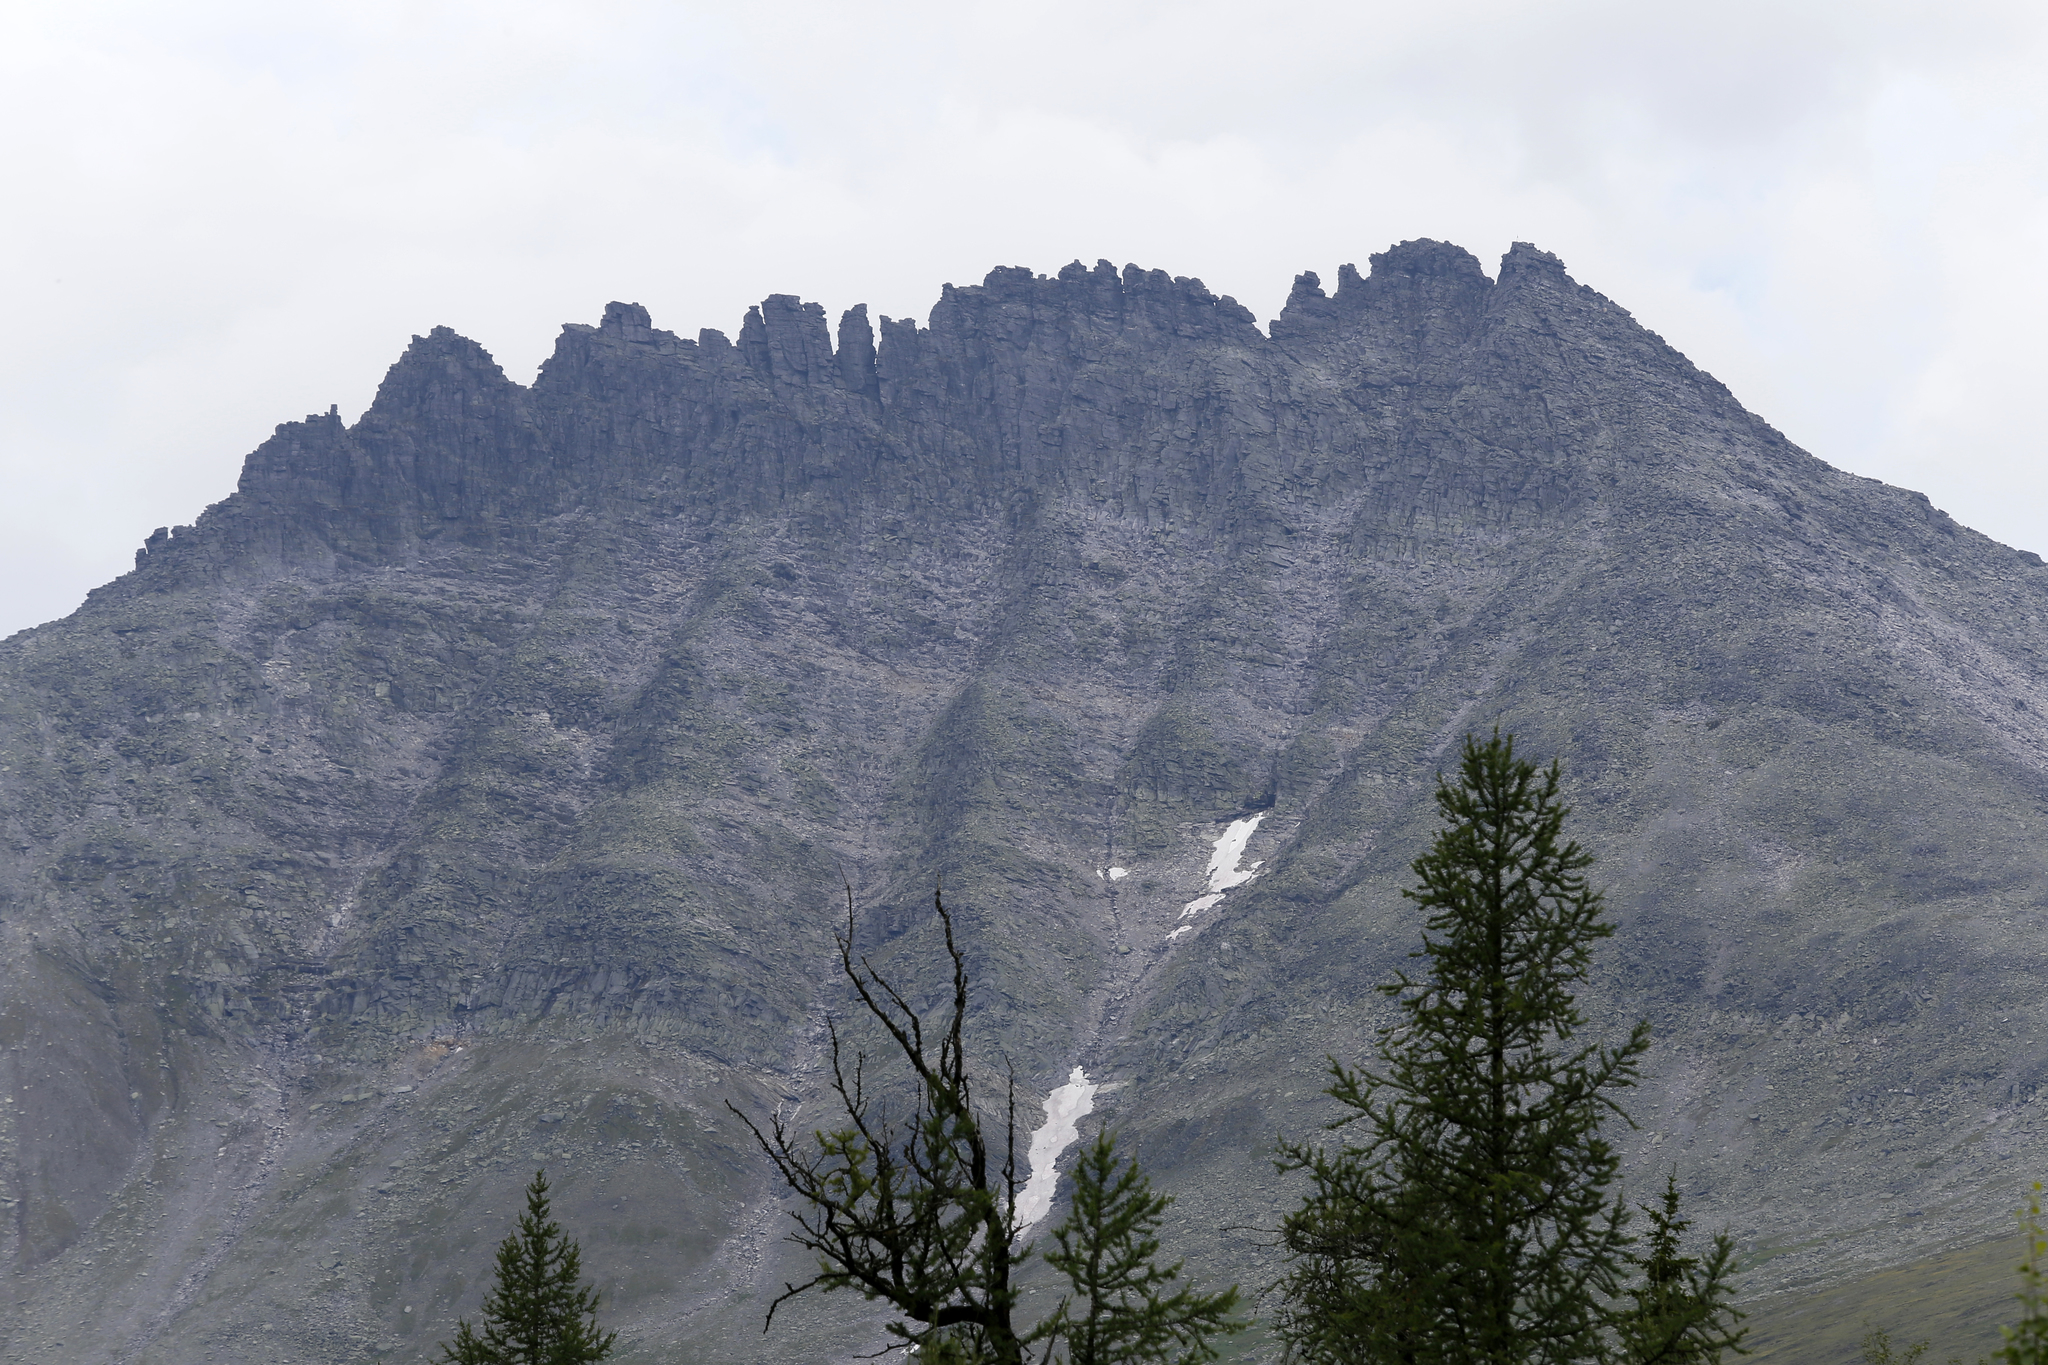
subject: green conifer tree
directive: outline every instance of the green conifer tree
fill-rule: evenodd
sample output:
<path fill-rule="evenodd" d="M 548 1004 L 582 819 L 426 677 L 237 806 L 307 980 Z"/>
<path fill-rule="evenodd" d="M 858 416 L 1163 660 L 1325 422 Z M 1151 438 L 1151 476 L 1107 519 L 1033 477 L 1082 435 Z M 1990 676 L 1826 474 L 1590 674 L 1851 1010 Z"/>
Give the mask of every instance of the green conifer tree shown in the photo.
<path fill-rule="evenodd" d="M 1045 1253 L 1045 1261 L 1068 1277 L 1072 1291 L 1033 1336 L 1048 1341 L 1048 1358 L 1077 1365 L 1199 1365 L 1216 1357 L 1210 1337 L 1242 1330 L 1243 1324 L 1231 1317 L 1240 1297 L 1235 1286 L 1216 1294 L 1199 1294 L 1190 1285 L 1173 1289 L 1183 1265 L 1160 1266 L 1157 1227 L 1172 1198 L 1156 1194 L 1136 1161 L 1118 1162 L 1112 1136 L 1104 1133 L 1084 1151 L 1075 1170 L 1072 1211 L 1052 1233 L 1056 1249 Z"/>
<path fill-rule="evenodd" d="M 484 1303 L 481 1334 L 461 1319 L 455 1341 L 442 1344 L 442 1365 L 589 1365 L 609 1357 L 617 1332 L 600 1332 L 596 1322 L 600 1294 L 581 1282 L 580 1248 L 551 1217 L 548 1180 L 541 1169 L 526 1188 L 527 1207 L 515 1233 L 507 1237 L 497 1252 L 495 1285 Z"/>
<path fill-rule="evenodd" d="M 2048 1365 L 2048 1268 L 2044 1268 L 2044 1258 L 2048 1258 L 2048 1234 L 2042 1227 L 2040 1200 L 2043 1183 L 2035 1182 L 2021 1223 L 2026 1242 L 2026 1257 L 2018 1268 L 2023 1285 L 2017 1296 L 2023 1306 L 2019 1324 L 2001 1328 L 2005 1343 L 1993 1358 L 2008 1365 Z"/>
<path fill-rule="evenodd" d="M 1728 1281 L 1735 1248 L 1727 1233 L 1717 1234 L 1705 1259 L 1682 1255 L 1683 1237 L 1691 1223 L 1679 1216 L 1680 1197 L 1674 1172 L 1670 1173 L 1660 1204 L 1640 1206 L 1652 1224 L 1645 1253 L 1636 1256 L 1640 1276 L 1629 1292 L 1631 1303 L 1617 1325 L 1622 1360 L 1628 1365 L 1716 1365 L 1724 1351 L 1745 1352 L 1741 1343 L 1748 1330 L 1737 1326 L 1745 1315 L 1727 1302 L 1733 1291 Z"/>
<path fill-rule="evenodd" d="M 1603 1358 L 1612 1349 L 1615 1309 L 1631 1259 L 1617 1153 L 1602 1135 L 1649 1044 L 1648 1024 L 1640 1024 L 1617 1046 L 1578 1042 L 1584 1020 L 1573 995 L 1586 979 L 1593 945 L 1613 932 L 1583 871 L 1593 858 L 1564 835 L 1559 766 L 1538 771 L 1497 730 L 1489 741 L 1466 737 L 1456 780 L 1440 778 L 1436 799 L 1446 826 L 1414 867 L 1421 886 L 1404 893 L 1424 911 L 1423 977 L 1402 974 L 1382 989 L 1396 1000 L 1400 1018 L 1377 1037 L 1378 1073 L 1353 1071 L 1332 1058 L 1330 1094 L 1350 1112 L 1333 1125 L 1356 1135 L 1336 1151 L 1282 1141 L 1278 1162 L 1311 1177 L 1305 1204 L 1283 1221 L 1282 1238 L 1290 1258 L 1278 1328 L 1298 1358 L 1319 1365 L 1396 1362 L 1406 1365 L 1557 1365 Z"/>

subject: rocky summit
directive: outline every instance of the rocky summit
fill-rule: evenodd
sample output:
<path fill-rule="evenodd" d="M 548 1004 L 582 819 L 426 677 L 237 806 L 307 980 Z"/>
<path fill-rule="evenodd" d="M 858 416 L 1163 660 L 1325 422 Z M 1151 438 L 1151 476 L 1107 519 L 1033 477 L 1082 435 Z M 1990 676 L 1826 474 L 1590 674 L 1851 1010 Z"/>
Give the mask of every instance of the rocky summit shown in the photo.
<path fill-rule="evenodd" d="M 1167 1244 L 1204 1283 L 1273 1280 L 1272 1225 L 1297 1192 L 1269 1163 L 1271 1140 L 1327 1121 L 1325 1054 L 1356 1059 L 1389 1011 L 1376 989 L 1418 943 L 1407 868 L 1434 829 L 1433 782 L 1466 732 L 1511 729 L 1528 755 L 1557 758 L 1615 924 L 1584 1002 L 1595 1034 L 1653 1022 L 1649 1075 L 1616 1133 L 1643 1198 L 1675 1168 L 1698 1227 L 1735 1233 L 1755 1301 L 1997 1234 L 2048 1161 L 2043 1105 L 2048 847 L 2048 567 L 1957 524 L 1919 495 L 1839 471 L 1797 448 L 1549 253 L 1517 244 L 1492 275 L 1458 246 L 1413 240 L 1340 272 L 1334 293 L 1305 273 L 1270 327 L 1193 279 L 1104 262 L 945 287 L 926 324 L 769 296 L 736 332 L 677 336 L 628 303 L 564 332 L 530 387 L 446 328 L 413 340 L 357 423 L 331 412 L 280 426 L 196 525 L 160 531 L 73 615 L 0 644 L 0 1361 L 419 1361 L 476 1309 L 527 1177 L 544 1165 L 629 1360 L 842 1361 L 884 1345 L 873 1307 L 847 1294 L 761 1312 L 806 1265 L 785 1246 L 782 1194 L 726 1104 L 823 1125 L 825 1020 L 850 1018 L 831 943 L 851 889 L 861 947 L 923 1003 L 944 990 L 930 896 L 942 875 L 973 975 L 975 1065 L 1018 1083 L 1020 1143 L 1076 1066 L 1099 1088 L 1081 1131 L 1114 1126 L 1175 1203 Z"/>

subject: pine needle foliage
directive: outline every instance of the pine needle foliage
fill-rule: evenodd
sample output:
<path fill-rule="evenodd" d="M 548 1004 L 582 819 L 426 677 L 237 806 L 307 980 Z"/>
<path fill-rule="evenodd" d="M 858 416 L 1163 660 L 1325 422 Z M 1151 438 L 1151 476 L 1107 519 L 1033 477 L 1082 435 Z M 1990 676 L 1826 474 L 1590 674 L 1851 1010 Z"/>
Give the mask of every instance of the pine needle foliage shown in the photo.
<path fill-rule="evenodd" d="M 933 1037 L 897 988 L 854 952 L 854 906 L 848 888 L 846 928 L 836 938 L 842 972 L 911 1071 L 915 1089 L 907 1122 L 897 1124 L 869 1092 L 866 1053 L 847 1058 L 836 1021 L 830 1024 L 833 1085 L 846 1123 L 800 1136 L 777 1113 L 766 1132 L 730 1103 L 799 1201 L 790 1240 L 817 1256 L 818 1273 L 802 1284 L 788 1284 L 769 1309 L 764 1332 L 783 1303 L 813 1288 L 826 1292 L 848 1288 L 892 1306 L 902 1317 L 885 1328 L 903 1344 L 917 1346 L 919 1361 L 1023 1365 L 1026 1341 L 1013 1324 L 1015 1270 L 1033 1252 L 1017 1246 L 1014 1082 L 1010 1085 L 1004 1145 L 992 1151 L 969 1079 L 962 1030 L 968 1003 L 967 972 L 940 889 L 933 896 L 952 968 L 951 1008 Z"/>
<path fill-rule="evenodd" d="M 1724 1351 L 1747 1353 L 1741 1343 L 1748 1330 L 1738 1325 L 1746 1315 L 1730 1305 L 1734 1241 L 1725 1233 L 1717 1234 L 1705 1258 L 1682 1255 L 1683 1237 L 1692 1224 L 1680 1216 L 1680 1197 L 1674 1172 L 1670 1173 L 1660 1203 L 1640 1206 L 1651 1224 L 1644 1251 L 1637 1253 L 1638 1279 L 1628 1292 L 1631 1303 L 1616 1326 L 1622 1361 L 1629 1365 L 1717 1365 Z"/>
<path fill-rule="evenodd" d="M 2022 1305 L 2022 1315 L 2018 1324 L 2001 1328 L 2005 1344 L 1992 1358 L 2007 1365 L 2048 1365 L 2048 1231 L 2044 1231 L 2041 1212 L 2042 1182 L 2035 1182 L 2021 1224 L 2026 1243 L 2026 1257 L 2017 1269 L 2022 1279 L 2022 1288 L 2016 1296 Z"/>
<path fill-rule="evenodd" d="M 1072 1209 L 1052 1235 L 1056 1248 L 1044 1253 L 1047 1263 L 1067 1277 L 1072 1291 L 1034 1335 L 1048 1342 L 1047 1359 L 1075 1365 L 1200 1365 L 1217 1357 L 1210 1338 L 1243 1330 L 1243 1323 L 1232 1318 L 1240 1297 L 1235 1286 L 1216 1294 L 1203 1294 L 1179 1282 L 1183 1263 L 1160 1266 L 1158 1226 L 1172 1198 L 1155 1193 L 1137 1161 L 1118 1161 L 1114 1136 L 1104 1133 L 1085 1149 L 1075 1169 Z"/>
<path fill-rule="evenodd" d="M 1565 835 L 1558 764 L 1542 770 L 1516 756 L 1512 738 L 1495 731 L 1487 741 L 1467 736 L 1455 780 L 1440 776 L 1436 800 L 1445 826 L 1413 866 L 1420 886 L 1404 893 L 1425 915 L 1420 977 L 1403 972 L 1381 989 L 1395 1000 L 1400 1018 L 1377 1036 L 1378 1071 L 1351 1070 L 1332 1057 L 1330 1095 L 1349 1111 L 1329 1127 L 1348 1130 L 1350 1140 L 1336 1150 L 1282 1141 L 1276 1151 L 1281 1170 L 1306 1172 L 1310 1192 L 1280 1230 L 1289 1261 L 1277 1326 L 1296 1358 L 1312 1365 L 1554 1365 L 1603 1359 L 1611 1348 L 1614 1304 L 1631 1261 L 1627 1207 L 1617 1192 L 1619 1155 L 1601 1134 L 1608 1119 L 1627 1121 L 1616 1094 L 1635 1083 L 1649 1028 L 1639 1023 L 1619 1046 L 1577 1041 L 1585 1022 L 1573 995 L 1587 979 L 1593 946 L 1613 932 L 1584 873 L 1593 858 Z"/>
<path fill-rule="evenodd" d="M 481 1333 L 461 1319 L 455 1341 L 442 1344 L 442 1365 L 591 1365 L 610 1356 L 617 1333 L 599 1331 L 596 1321 L 600 1296 L 594 1288 L 582 1283 L 579 1245 L 552 1219 L 546 1171 L 538 1170 L 526 1189 L 527 1207 L 516 1232 L 506 1238 L 497 1251 L 495 1283 L 483 1306 Z"/>

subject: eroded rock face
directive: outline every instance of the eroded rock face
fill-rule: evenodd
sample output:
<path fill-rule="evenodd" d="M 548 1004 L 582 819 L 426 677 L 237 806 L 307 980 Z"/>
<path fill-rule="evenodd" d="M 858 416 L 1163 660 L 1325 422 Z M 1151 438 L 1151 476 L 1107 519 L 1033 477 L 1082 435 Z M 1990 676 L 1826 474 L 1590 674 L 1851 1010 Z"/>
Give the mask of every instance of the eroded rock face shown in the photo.
<path fill-rule="evenodd" d="M 942 873 L 976 973 L 978 1045 L 1035 1100 L 1079 1064 L 1104 1085 L 1096 1107 L 1180 1199 L 1176 1236 L 1202 1274 L 1263 1283 L 1276 1269 L 1252 1234 L 1289 1197 L 1263 1156 L 1273 1133 L 1313 1127 L 1324 1053 L 1357 1056 L 1417 929 L 1397 891 L 1432 826 L 1431 778 L 1466 730 L 1499 723 L 1564 765 L 1619 926 L 1587 1005 L 1600 1029 L 1650 1016 L 1660 1039 L 1624 1145 L 1646 1185 L 1674 1161 L 1706 1227 L 1726 1222 L 1767 1260 L 1757 1289 L 1995 1229 L 2048 1153 L 2030 1121 L 2043 1067 L 2044 567 L 1952 522 L 1917 495 L 1844 474 L 1799 451 L 1549 254 L 1518 244 L 1492 281 L 1466 251 L 1426 240 L 1391 248 L 1329 293 L 1304 274 L 1271 332 L 1196 281 L 1104 263 L 946 288 L 927 325 L 846 314 L 771 295 L 737 331 L 679 339 L 627 303 L 565 333 L 530 389 L 446 328 L 415 339 L 362 419 L 292 422 L 250 456 L 239 489 L 65 619 L 0 644 L 0 1247 L 16 1302 L 0 1351 L 41 1360 L 414 1359 L 471 1312 L 525 1176 L 545 1163 L 634 1359 L 844 1359 L 880 1344 L 857 1300 L 758 1318 L 785 1277 L 773 1193 L 722 1101 L 819 1120 L 822 1019 L 841 1009 L 828 937 L 850 881 L 878 963 L 937 985 L 928 897 Z M 1226 822 L 1263 810 L 1244 857 L 1261 872 L 1189 916 Z"/>

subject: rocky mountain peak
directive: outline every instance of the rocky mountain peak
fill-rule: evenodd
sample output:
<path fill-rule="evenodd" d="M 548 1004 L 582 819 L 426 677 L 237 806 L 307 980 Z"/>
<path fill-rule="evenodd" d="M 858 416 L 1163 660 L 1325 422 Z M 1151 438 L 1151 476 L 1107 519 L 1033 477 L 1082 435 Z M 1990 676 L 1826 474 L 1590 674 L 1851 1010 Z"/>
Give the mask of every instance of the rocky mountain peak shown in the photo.
<path fill-rule="evenodd" d="M 409 346 L 387 372 L 367 415 L 395 424 L 411 421 L 457 418 L 504 400 L 520 389 L 480 345 L 446 327 L 437 325 L 425 337 L 414 336 Z"/>
<path fill-rule="evenodd" d="M 942 294 L 923 324 L 770 295 L 737 328 L 682 339 L 627 302 L 565 329 L 530 387 L 444 327 L 413 340 L 357 423 L 332 412 L 281 425 L 198 524 L 149 536 L 137 565 L 71 617 L 0 644 L 0 1073 L 0 1251 L 22 1290 L 0 1354 L 125 1361 L 417 1354 L 470 1312 L 502 1211 L 541 1164 L 639 1358 L 839 1359 L 867 1346 L 857 1302 L 760 1338 L 758 1304 L 783 1281 L 771 1186 L 723 1106 L 819 1105 L 818 1039 L 841 1013 L 829 936 L 852 884 L 864 950 L 907 982 L 932 962 L 931 883 L 943 873 L 976 984 L 975 1045 L 1015 1067 L 1022 1110 L 1079 1068 L 1185 1221 L 1187 1255 L 1206 1280 L 1270 1278 L 1254 1227 L 1289 1197 L 1261 1156 L 1274 1131 L 1313 1131 L 1324 1055 L 1358 1056 L 1418 929 L 1400 889 L 1432 826 L 1432 777 L 1465 732 L 1498 724 L 1564 765 L 1576 822 L 1619 927 L 1585 1007 L 1594 1030 L 1651 1017 L 1659 1049 L 1619 1145 L 1647 1181 L 1676 1164 L 1702 1227 L 1729 1225 L 1754 1257 L 1750 1293 L 1883 1263 L 2006 1224 L 2017 1170 L 2048 1166 L 2033 1107 L 2048 1069 L 2037 949 L 2047 925 L 2048 569 L 1945 518 L 1921 497 L 1844 473 L 1799 450 L 1550 254 L 1517 243 L 1492 279 L 1458 246 L 1418 239 L 1297 285 L 1271 331 L 1196 279 L 1133 266 L 1004 267 Z"/>
<path fill-rule="evenodd" d="M 626 341 L 650 342 L 654 340 L 651 318 L 645 307 L 637 303 L 625 303 L 614 301 L 607 304 L 600 326 L 602 332 L 613 334 Z"/>

